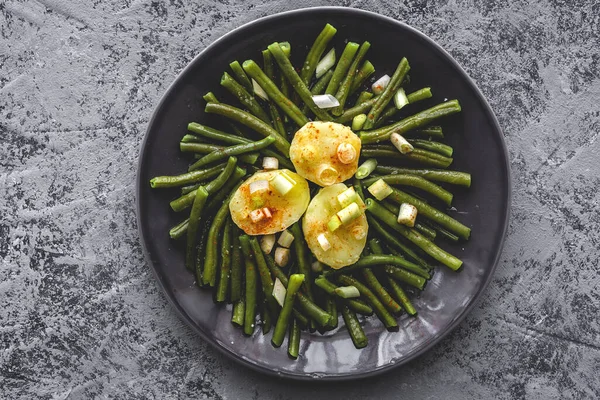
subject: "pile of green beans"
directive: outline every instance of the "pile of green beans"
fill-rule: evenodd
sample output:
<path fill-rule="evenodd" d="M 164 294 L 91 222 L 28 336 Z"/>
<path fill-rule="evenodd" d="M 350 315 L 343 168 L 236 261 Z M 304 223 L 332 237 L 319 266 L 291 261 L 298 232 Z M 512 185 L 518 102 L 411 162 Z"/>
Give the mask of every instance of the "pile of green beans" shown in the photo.
<path fill-rule="evenodd" d="M 351 340 L 357 349 L 367 346 L 368 341 L 358 316 L 376 315 L 387 330 L 395 331 L 401 328 L 403 320 L 417 316 L 418 311 L 409 298 L 424 289 L 439 265 L 459 270 L 463 262 L 439 246 L 440 241 L 454 242 L 468 240 L 472 230 L 446 213 L 454 200 L 452 186 L 471 187 L 470 173 L 448 170 L 453 162 L 454 148 L 442 142 L 445 136 L 439 120 L 462 110 L 457 99 L 435 104 L 433 87 L 413 87 L 408 77 L 410 61 L 403 57 L 392 70 L 377 72 L 367 55 L 372 43 L 345 42 L 337 62 L 317 79 L 315 75 L 320 58 L 330 50 L 337 30 L 328 23 L 317 36 L 302 65 L 293 65 L 290 56 L 292 48 L 289 42 L 275 42 L 260 51 L 260 60 L 232 60 L 214 89 L 223 101 L 212 92 L 203 95 L 206 113 L 221 116 L 220 129 L 191 121 L 178 144 L 182 154 L 192 156 L 187 170 L 178 175 L 157 176 L 149 181 L 152 188 L 173 191 L 170 206 L 173 212 L 186 215 L 169 232 L 171 239 L 185 239 L 185 265 L 195 278 L 197 285 L 214 291 L 214 301 L 219 304 L 232 304 L 232 322 L 247 336 L 272 333 L 272 346 L 281 347 L 287 334 L 287 353 L 293 359 L 299 357 L 303 330 L 322 333 L 335 329 L 342 319 Z M 263 251 L 257 237 L 247 235 L 231 220 L 229 201 L 243 181 L 259 169 L 264 157 L 276 157 L 281 168 L 295 170 L 289 158 L 290 143 L 296 130 L 311 120 L 332 121 L 351 126 L 353 119 L 362 114 L 364 121 L 358 134 L 362 143 L 359 172 L 350 184 L 363 200 L 369 228 L 367 244 L 360 259 L 352 265 L 336 270 L 315 263 L 316 259 L 307 246 L 300 221 L 287 228 L 294 237 L 288 265 L 280 267 L 271 254 Z M 419 211 L 414 228 L 402 225 L 396 221 L 402 203 L 410 203 Z M 380 179 L 391 186 L 391 194 L 383 200 L 372 198 L 367 188 Z M 403 155 L 388 141 L 394 132 L 403 135 L 414 149 Z M 311 96 L 331 94 L 338 99 L 340 105 L 329 109 L 318 108 Z M 371 92 L 370 83 L 386 72 L 391 75 L 390 83 L 378 94 Z M 407 106 L 398 109 L 392 100 L 398 90 L 405 90 Z M 279 281 L 287 289 L 281 306 L 272 294 Z M 257 84 L 262 88 L 267 98 L 254 92 Z M 311 194 L 317 189 L 311 182 Z M 417 110 L 417 103 L 426 105 Z"/>

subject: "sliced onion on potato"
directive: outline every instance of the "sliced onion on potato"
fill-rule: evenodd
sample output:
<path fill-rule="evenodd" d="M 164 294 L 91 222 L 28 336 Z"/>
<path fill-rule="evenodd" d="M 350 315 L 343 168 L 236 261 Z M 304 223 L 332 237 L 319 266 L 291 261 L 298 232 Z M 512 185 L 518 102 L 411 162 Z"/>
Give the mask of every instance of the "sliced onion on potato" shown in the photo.
<path fill-rule="evenodd" d="M 357 170 L 361 147 L 360 139 L 351 129 L 344 125 L 332 122 L 313 121 L 308 123 L 298 130 L 293 138 L 290 149 L 290 158 L 299 175 L 321 186 L 327 186 L 344 181 L 352 177 Z"/>
<path fill-rule="evenodd" d="M 281 170 L 261 171 L 254 174 L 241 185 L 231 199 L 229 206 L 233 222 L 248 235 L 264 235 L 276 233 L 284 230 L 299 220 L 307 208 L 310 198 L 308 182 L 299 175 L 286 169 Z M 293 188 L 283 196 L 270 186 L 265 190 L 260 190 L 250 193 L 250 186 L 253 182 L 262 181 L 269 181 L 282 172 L 295 181 Z M 251 214 L 254 210 L 267 208 L 270 213 L 270 217 L 265 217 L 255 222 L 251 218 Z"/>
<path fill-rule="evenodd" d="M 319 261 L 335 269 L 354 264 L 360 257 L 367 240 L 368 223 L 361 202 L 361 213 L 359 217 L 331 232 L 327 226 L 329 219 L 342 209 L 336 197 L 348 188 L 344 183 L 338 183 L 322 189 L 316 194 L 309 204 L 303 219 L 303 232 L 309 248 Z M 318 238 L 324 234 L 330 246 L 327 250 L 324 250 Z"/>

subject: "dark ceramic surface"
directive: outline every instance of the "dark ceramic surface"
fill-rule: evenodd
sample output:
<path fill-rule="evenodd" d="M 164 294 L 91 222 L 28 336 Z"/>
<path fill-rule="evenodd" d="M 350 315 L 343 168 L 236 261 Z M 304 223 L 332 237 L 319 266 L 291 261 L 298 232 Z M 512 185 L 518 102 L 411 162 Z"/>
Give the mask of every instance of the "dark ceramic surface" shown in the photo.
<path fill-rule="evenodd" d="M 138 176 L 138 222 L 148 260 L 165 292 L 182 318 L 206 340 L 229 356 L 260 371 L 301 379 L 319 378 L 336 380 L 373 375 L 406 362 L 428 350 L 463 319 L 487 285 L 496 266 L 506 229 L 510 200 L 509 170 L 504 142 L 494 115 L 475 85 L 451 57 L 432 41 L 419 32 L 397 21 L 364 11 L 338 8 L 321 8 L 293 11 L 258 20 L 233 31 L 217 41 L 192 61 L 167 91 L 150 122 L 140 157 Z M 472 172 L 474 185 L 467 191 L 456 190 L 453 216 L 472 228 L 473 237 L 468 243 L 445 247 L 463 260 L 466 265 L 459 274 L 440 267 L 423 293 L 413 301 L 419 312 L 418 318 L 400 318 L 400 332 L 386 332 L 376 318 L 368 318 L 364 323 L 370 346 L 356 351 L 343 327 L 324 336 L 303 332 L 300 358 L 296 361 L 289 360 L 284 349 L 274 349 L 270 344 L 270 337 L 257 333 L 248 339 L 230 324 L 231 307 L 214 306 L 209 292 L 198 289 L 194 284 L 194 276 L 184 269 L 182 248 L 168 239 L 167 230 L 183 217 L 169 211 L 168 203 L 177 193 L 172 191 L 151 191 L 147 182 L 153 176 L 179 173 L 185 170 L 188 161 L 179 154 L 178 143 L 189 121 L 217 123 L 204 113 L 202 95 L 211 90 L 224 97 L 218 85 L 220 76 L 231 60 L 260 59 L 259 50 L 274 41 L 291 41 L 293 55 L 302 57 L 322 27 L 327 21 L 337 27 L 336 48 L 340 49 L 343 40 L 370 41 L 372 46 L 368 57 L 377 68 L 377 76 L 392 72 L 398 60 L 405 55 L 410 61 L 413 87 L 432 86 L 435 97 L 424 106 L 453 98 L 460 100 L 464 112 L 443 121 L 447 142 L 457 150 L 453 168 Z"/>

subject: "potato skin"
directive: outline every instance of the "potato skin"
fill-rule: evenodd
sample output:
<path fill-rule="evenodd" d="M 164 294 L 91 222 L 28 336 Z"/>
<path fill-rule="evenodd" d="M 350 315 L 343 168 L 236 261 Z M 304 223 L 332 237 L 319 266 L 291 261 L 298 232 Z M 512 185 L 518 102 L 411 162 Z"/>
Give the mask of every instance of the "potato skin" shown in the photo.
<path fill-rule="evenodd" d="M 366 235 L 360 239 L 354 238 L 351 233 L 352 229 L 358 225 L 362 226 L 365 232 L 368 230 L 368 223 L 364 212 L 356 219 L 347 225 L 339 227 L 334 233 L 329 231 L 327 225 L 329 218 L 342 209 L 337 200 L 337 196 L 348 188 L 345 184 L 339 183 L 321 189 L 312 199 L 303 218 L 303 232 L 309 248 L 319 261 L 335 269 L 353 264 L 359 259 L 366 244 Z M 331 245 L 329 250 L 323 251 L 317 240 L 317 236 L 324 232 Z"/>
<path fill-rule="evenodd" d="M 308 182 L 299 175 L 286 169 L 270 171 L 259 171 L 247 179 L 237 190 L 230 202 L 229 207 L 233 222 L 248 235 L 263 235 L 275 233 L 282 231 L 290 226 L 301 218 L 309 204 L 310 196 Z M 284 197 L 270 187 L 261 197 L 264 201 L 263 207 L 268 207 L 272 214 L 272 218 L 262 220 L 256 223 L 252 222 L 248 215 L 254 208 L 249 186 L 253 182 L 260 180 L 269 180 L 282 171 L 284 171 L 297 182 L 296 186 Z"/>
<path fill-rule="evenodd" d="M 326 186 L 345 181 L 353 176 L 358 167 L 358 161 L 361 148 L 360 138 L 347 126 L 332 122 L 313 121 L 308 123 L 297 131 L 292 141 L 290 149 L 290 158 L 297 172 L 306 179 L 321 186 Z M 345 142 L 350 144 L 356 149 L 356 157 L 354 161 L 345 164 L 340 161 L 337 154 L 338 147 Z M 324 166 L 333 167 L 337 172 L 337 176 L 332 178 L 331 182 L 324 182 L 319 179 L 319 171 Z"/>

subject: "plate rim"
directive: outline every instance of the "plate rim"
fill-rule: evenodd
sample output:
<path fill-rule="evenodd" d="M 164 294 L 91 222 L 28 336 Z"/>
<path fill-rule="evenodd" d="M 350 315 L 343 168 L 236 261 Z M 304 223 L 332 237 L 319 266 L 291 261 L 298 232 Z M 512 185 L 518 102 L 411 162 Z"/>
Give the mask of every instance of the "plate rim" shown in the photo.
<path fill-rule="evenodd" d="M 454 58 L 440 45 L 421 31 L 399 20 L 371 11 L 349 7 L 337 6 L 316 6 L 290 10 L 262 17 L 245 23 L 222 35 L 199 52 L 177 75 L 165 91 L 150 117 L 139 151 L 137 167 L 135 196 L 137 229 L 144 257 L 163 293 L 180 318 L 207 343 L 230 359 L 253 370 L 269 376 L 299 381 L 319 381 L 340 382 L 355 379 L 364 379 L 385 373 L 410 362 L 426 353 L 458 327 L 478 303 L 491 282 L 503 251 L 511 214 L 512 190 L 511 168 L 508 150 L 503 131 L 496 116 L 487 100 L 474 81 Z M 278 371 L 253 363 L 219 344 L 214 338 L 198 328 L 177 302 L 160 277 L 147 248 L 145 237 L 142 230 L 140 193 L 141 187 L 143 155 L 150 133 L 150 129 L 154 124 L 161 109 L 176 86 L 203 55 L 231 36 L 257 23 L 281 18 L 293 14 L 313 13 L 321 11 L 355 14 L 385 21 L 411 32 L 441 53 L 464 78 L 489 116 L 493 126 L 497 130 L 506 167 L 506 208 L 504 222 L 497 253 L 490 267 L 490 271 L 477 293 L 470 302 L 447 328 L 445 332 L 432 340 L 416 352 L 399 362 L 389 363 L 365 372 L 353 372 L 334 375 L 320 374 L 318 378 L 310 374 Z"/>

